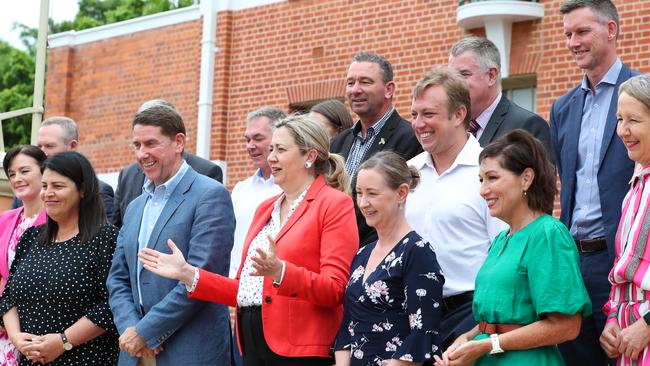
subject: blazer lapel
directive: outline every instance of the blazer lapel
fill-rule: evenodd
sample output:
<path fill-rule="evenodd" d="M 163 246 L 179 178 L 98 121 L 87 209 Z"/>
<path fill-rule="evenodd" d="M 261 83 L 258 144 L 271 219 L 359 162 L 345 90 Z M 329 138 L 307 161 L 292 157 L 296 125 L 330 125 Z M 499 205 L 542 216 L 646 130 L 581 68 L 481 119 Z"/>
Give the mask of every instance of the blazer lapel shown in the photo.
<path fill-rule="evenodd" d="M 362 162 L 366 160 L 377 152 L 382 150 L 384 146 L 388 141 L 393 134 L 393 130 L 397 127 L 397 123 L 402 123 L 396 109 L 395 109 L 386 121 L 383 127 L 379 133 L 374 140 L 372 145 L 366 153 L 362 159 Z"/>
<path fill-rule="evenodd" d="M 131 211 L 133 220 L 137 220 L 137 225 L 124 225 L 121 230 L 129 230 L 124 232 L 124 249 L 126 256 L 130 268 L 137 268 L 137 256 L 139 245 L 138 240 L 146 199 L 138 197 L 130 204 L 135 205 Z"/>
<path fill-rule="evenodd" d="M 497 131 L 500 125 L 504 120 L 507 113 L 509 109 L 510 103 L 505 95 L 501 95 L 501 98 L 490 118 L 479 140 L 480 146 L 486 146 L 490 142 L 491 142 Z"/>
<path fill-rule="evenodd" d="M 574 156 L 568 159 L 567 165 L 564 169 L 567 171 L 572 172 L 576 171 L 576 167 L 578 159 L 578 144 L 580 135 L 583 109 L 587 91 L 580 88 L 578 88 L 571 99 L 569 105 L 568 118 L 566 119 L 567 123 L 567 131 L 566 135 L 567 151 Z M 570 186 L 572 187 L 575 180 L 575 174 L 570 175 L 571 182 Z"/>
<path fill-rule="evenodd" d="M 621 83 L 630 78 L 631 74 L 630 69 L 623 65 L 619 74 L 612 97 L 607 117 L 601 145 L 599 160 L 600 165 L 602 168 L 602 163 L 608 148 L 614 138 L 614 133 L 616 129 L 617 123 L 616 113 L 617 109 L 618 91 Z"/>
<path fill-rule="evenodd" d="M 287 220 L 278 233 L 275 239 L 276 243 L 280 240 L 283 235 L 296 223 L 305 212 L 309 204 L 315 197 L 320 190 L 325 184 L 324 179 L 319 176 L 312 184 L 307 192 L 303 202 L 300 203 L 296 209 L 291 215 L 291 217 Z"/>

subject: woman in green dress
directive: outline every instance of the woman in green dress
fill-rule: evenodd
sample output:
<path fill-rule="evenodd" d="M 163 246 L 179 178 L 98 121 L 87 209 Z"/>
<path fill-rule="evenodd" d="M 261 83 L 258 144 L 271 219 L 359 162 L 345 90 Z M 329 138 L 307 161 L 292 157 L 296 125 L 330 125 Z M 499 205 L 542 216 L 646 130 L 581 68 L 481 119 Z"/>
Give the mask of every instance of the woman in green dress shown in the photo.
<path fill-rule="evenodd" d="M 551 216 L 555 193 L 555 172 L 541 143 L 524 130 L 515 130 L 487 146 L 479 156 L 480 166 L 481 194 L 487 202 L 491 215 L 508 223 L 510 227 L 495 238 L 489 250 L 488 255 L 476 278 L 473 311 L 479 325 L 461 336 L 436 361 L 436 366 L 457 365 L 565 365 L 556 344 L 573 339 L 578 335 L 582 318 L 590 314 L 591 305 L 580 273 L 577 248 L 569 232 L 561 222 Z"/>

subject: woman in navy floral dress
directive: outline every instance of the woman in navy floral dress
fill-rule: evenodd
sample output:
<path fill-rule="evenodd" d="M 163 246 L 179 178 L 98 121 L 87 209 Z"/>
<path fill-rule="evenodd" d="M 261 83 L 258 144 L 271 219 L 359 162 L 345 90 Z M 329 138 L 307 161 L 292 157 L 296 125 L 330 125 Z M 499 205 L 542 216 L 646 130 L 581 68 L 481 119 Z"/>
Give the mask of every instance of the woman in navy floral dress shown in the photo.
<path fill-rule="evenodd" d="M 402 158 L 391 152 L 381 152 L 362 164 L 357 177 L 357 203 L 369 225 L 377 230 L 379 240 L 362 248 L 353 260 L 351 270 L 352 274 L 346 289 L 343 321 L 334 343 L 336 366 L 363 366 L 374 365 L 391 366 L 430 363 L 434 354 L 440 355 L 440 339 L 438 333 L 440 326 L 443 277 L 432 247 L 408 226 L 404 214 L 404 203 L 408 194 L 418 183 L 417 171 L 408 167 Z"/>

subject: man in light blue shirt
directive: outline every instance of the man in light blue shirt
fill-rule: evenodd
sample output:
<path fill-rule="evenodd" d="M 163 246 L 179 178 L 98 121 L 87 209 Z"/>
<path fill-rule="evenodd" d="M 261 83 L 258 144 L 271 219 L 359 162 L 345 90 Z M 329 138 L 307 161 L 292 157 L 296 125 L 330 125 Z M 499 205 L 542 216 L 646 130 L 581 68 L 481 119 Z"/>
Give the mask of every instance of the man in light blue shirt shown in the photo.
<path fill-rule="evenodd" d="M 146 247 L 169 253 L 168 240 L 172 240 L 191 264 L 215 273 L 227 276 L 235 222 L 232 204 L 228 191 L 219 182 L 198 173 L 185 162 L 182 155 L 185 145 L 185 128 L 181 117 L 176 110 L 162 105 L 157 105 L 138 112 L 132 123 L 134 152 L 137 162 L 146 177 L 142 194 L 131 202 L 127 207 L 107 283 L 109 302 L 120 337 L 120 350 L 119 366 L 151 365 L 164 366 L 198 366 L 203 365 L 230 366 L 230 343 L 228 313 L 226 306 L 188 299 L 185 284 L 160 277 L 143 268 L 137 257 L 139 251 Z"/>
<path fill-rule="evenodd" d="M 561 221 L 569 228 L 580 254 L 581 272 L 592 303 L 592 315 L 582 320 L 580 335 L 575 340 L 560 345 L 560 350 L 567 365 L 615 365 L 615 361 L 609 359 L 600 345 L 599 338 L 605 326 L 606 318 L 601 309 L 608 299 L 610 288 L 608 277 L 614 258 L 615 235 L 620 217 L 622 201 L 628 189 L 628 183 L 635 165 L 628 157 L 625 147 L 615 133 L 618 90 L 620 84 L 636 74 L 617 58 L 616 45 L 619 29 L 619 21 L 617 9 L 610 0 L 566 0 L 559 10 L 564 18 L 564 32 L 566 43 L 578 66 L 585 72 L 582 83 L 554 102 L 550 113 L 551 136 L 551 147 L 561 180 Z"/>

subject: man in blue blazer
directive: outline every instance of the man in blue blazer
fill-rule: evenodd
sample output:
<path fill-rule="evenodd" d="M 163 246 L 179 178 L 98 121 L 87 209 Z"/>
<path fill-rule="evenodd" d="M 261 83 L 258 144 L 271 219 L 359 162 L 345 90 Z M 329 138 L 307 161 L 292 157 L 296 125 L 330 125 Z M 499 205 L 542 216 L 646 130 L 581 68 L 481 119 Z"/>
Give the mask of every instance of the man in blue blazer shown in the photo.
<path fill-rule="evenodd" d="M 580 253 L 581 270 L 593 307 L 593 315 L 583 320 L 580 334 L 576 340 L 562 344 L 560 348 L 567 365 L 599 365 L 612 364 L 600 346 L 599 339 L 604 327 L 606 319 L 601 309 L 608 299 L 610 288 L 608 277 L 614 258 L 614 242 L 621 211 L 622 201 L 629 187 L 628 183 L 633 173 L 634 164 L 628 157 L 625 147 L 615 133 L 618 88 L 622 82 L 637 74 L 622 63 L 615 52 L 619 26 L 617 10 L 610 0 L 568 0 L 559 8 L 564 17 L 564 33 L 567 39 L 567 46 L 575 58 L 577 65 L 585 71 L 582 83 L 554 102 L 550 115 L 551 133 L 551 145 L 561 180 L 561 220 L 569 229 Z"/>
<path fill-rule="evenodd" d="M 167 242 L 171 238 L 193 265 L 227 276 L 235 223 L 232 205 L 228 192 L 221 184 L 193 170 L 182 157 L 185 139 L 185 129 L 181 116 L 174 110 L 164 106 L 155 106 L 137 113 L 133 122 L 133 141 L 137 162 L 148 179 L 141 194 L 127 207 L 107 283 L 109 302 L 120 337 L 120 366 L 147 365 L 167 366 L 214 365 L 225 366 L 230 364 L 229 312 L 225 306 L 187 299 L 187 291 L 194 291 L 181 283 L 163 278 L 143 269 L 137 258 L 139 250 L 146 247 L 169 253 Z"/>

